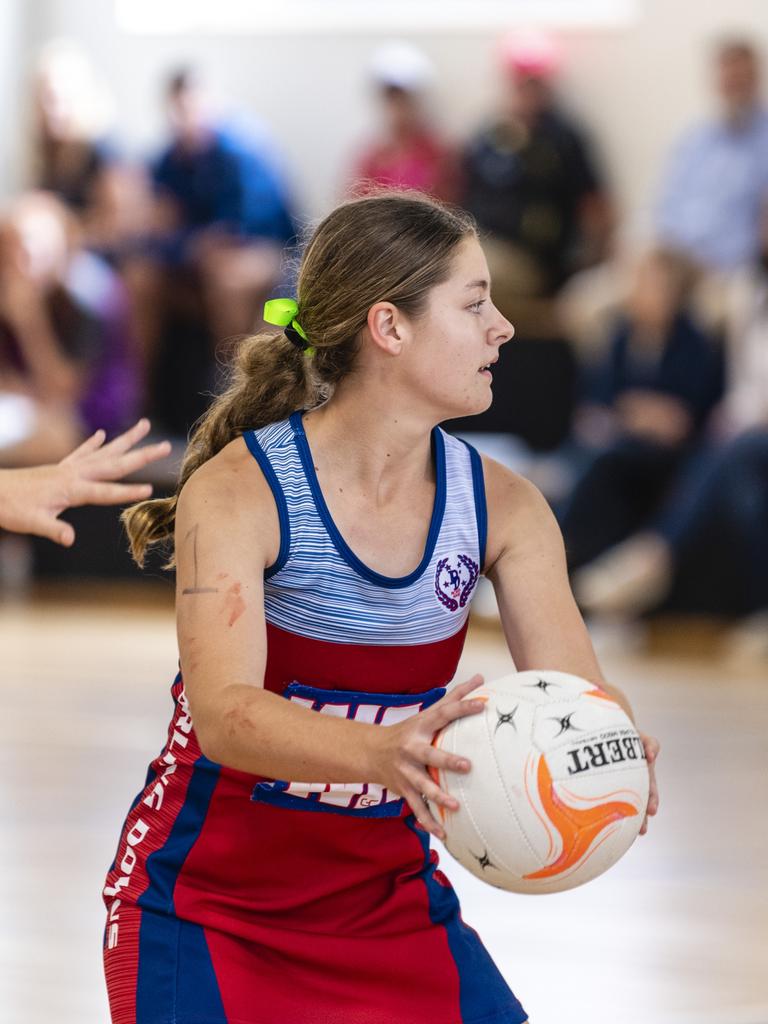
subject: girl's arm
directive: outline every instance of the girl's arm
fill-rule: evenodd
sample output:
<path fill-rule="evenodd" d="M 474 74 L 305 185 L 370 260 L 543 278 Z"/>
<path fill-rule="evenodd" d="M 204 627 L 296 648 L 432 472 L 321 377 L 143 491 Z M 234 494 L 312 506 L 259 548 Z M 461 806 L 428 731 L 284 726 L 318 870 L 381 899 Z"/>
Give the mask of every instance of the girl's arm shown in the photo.
<path fill-rule="evenodd" d="M 331 783 L 357 781 L 379 783 L 406 798 L 423 826 L 438 835 L 443 831 L 427 809 L 422 795 L 454 810 L 457 802 L 439 789 L 427 773 L 427 765 L 466 772 L 469 763 L 431 747 L 433 734 L 453 719 L 482 710 L 482 703 L 461 699 L 483 681 L 478 677 L 456 688 L 430 709 L 401 724 L 384 727 L 316 714 L 264 689 L 267 644 L 263 588 L 263 570 L 275 561 L 281 543 L 275 502 L 264 477 L 241 439 L 230 444 L 192 476 L 180 495 L 176 514 L 177 622 L 182 674 L 200 747 L 207 758 L 232 768 L 270 778 Z"/>
<path fill-rule="evenodd" d="M 488 542 L 485 573 L 494 585 L 506 640 L 517 670 L 550 669 L 568 672 L 598 684 L 615 698 L 634 720 L 629 702 L 621 691 L 605 682 L 584 623 L 570 589 L 564 547 L 559 527 L 545 499 L 531 483 L 492 460 L 483 458 L 488 508 Z M 651 737 L 643 736 L 651 777 L 651 793 L 647 815 L 654 815 L 659 805 L 653 765 L 659 750 L 658 742 Z"/>

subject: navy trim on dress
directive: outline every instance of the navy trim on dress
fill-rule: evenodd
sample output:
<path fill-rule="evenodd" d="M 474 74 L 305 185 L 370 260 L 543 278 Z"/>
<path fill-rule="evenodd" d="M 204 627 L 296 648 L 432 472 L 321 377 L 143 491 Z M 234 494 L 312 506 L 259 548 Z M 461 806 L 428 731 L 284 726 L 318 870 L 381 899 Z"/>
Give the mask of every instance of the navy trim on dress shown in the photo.
<path fill-rule="evenodd" d="M 470 455 L 477 526 L 479 549 L 479 562 L 481 574 L 483 572 L 486 554 L 488 518 L 483 466 L 481 457 L 476 449 L 467 442 L 461 439 L 468 449 Z"/>
<path fill-rule="evenodd" d="M 349 547 L 337 527 L 326 504 L 314 467 L 312 456 L 303 426 L 303 410 L 291 414 L 290 423 L 307 481 L 313 496 L 316 508 L 334 545 L 341 556 L 358 575 L 372 583 L 386 588 L 404 588 L 416 582 L 422 575 L 431 561 L 443 521 L 446 501 L 446 475 L 445 444 L 440 428 L 434 427 L 431 437 L 436 476 L 436 489 L 433 510 L 424 555 L 418 567 L 409 575 L 402 577 L 389 577 L 372 570 L 359 559 Z"/>
<path fill-rule="evenodd" d="M 282 694 L 287 700 L 295 696 L 310 700 L 315 704 L 323 705 L 331 703 L 348 704 L 355 709 L 361 704 L 369 705 L 374 704 L 380 705 L 382 709 L 393 707 L 401 707 L 419 703 L 426 709 L 444 697 L 447 691 L 445 687 L 434 687 L 427 691 L 399 693 L 379 693 L 367 691 L 339 690 L 328 689 L 294 681 L 286 686 Z"/>
<path fill-rule="evenodd" d="M 275 562 L 264 570 L 264 578 L 269 579 L 285 566 L 290 552 L 290 525 L 286 498 L 276 474 L 266 454 L 256 438 L 255 432 L 251 430 L 242 435 L 249 450 L 258 463 L 273 494 L 278 512 L 280 532 L 280 547 Z"/>

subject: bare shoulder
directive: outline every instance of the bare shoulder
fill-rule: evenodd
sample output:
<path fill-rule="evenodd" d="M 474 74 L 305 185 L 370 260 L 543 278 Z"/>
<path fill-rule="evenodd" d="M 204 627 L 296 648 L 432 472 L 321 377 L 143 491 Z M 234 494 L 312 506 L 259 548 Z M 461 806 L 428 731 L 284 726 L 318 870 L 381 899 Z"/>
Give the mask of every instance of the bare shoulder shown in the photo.
<path fill-rule="evenodd" d="M 224 507 L 236 512 L 251 509 L 254 502 L 258 505 L 265 504 L 271 497 L 271 492 L 260 467 L 247 448 L 242 439 L 238 438 L 230 443 L 196 470 L 185 484 L 179 496 L 179 505 L 202 507 L 210 504 L 218 509 Z"/>
<path fill-rule="evenodd" d="M 510 503 L 514 503 L 515 507 L 523 510 L 546 503 L 540 491 L 529 480 L 489 457 L 483 454 L 482 459 L 486 490 L 486 497 L 490 513 L 495 505 L 500 503 L 506 507 Z"/>
<path fill-rule="evenodd" d="M 280 526 L 274 495 L 259 465 L 249 451 L 242 438 L 237 438 L 197 469 L 185 484 L 179 495 L 176 517 L 177 535 L 194 523 L 217 525 L 223 537 L 247 533 L 254 546 L 263 550 L 268 564 L 276 558 L 280 545 Z"/>
<path fill-rule="evenodd" d="M 499 559 L 508 554 L 521 554 L 544 545 L 558 547 L 562 545 L 560 530 L 548 503 L 537 487 L 527 479 L 487 456 L 482 457 L 488 513 L 488 539 L 485 571 L 489 574 Z"/>

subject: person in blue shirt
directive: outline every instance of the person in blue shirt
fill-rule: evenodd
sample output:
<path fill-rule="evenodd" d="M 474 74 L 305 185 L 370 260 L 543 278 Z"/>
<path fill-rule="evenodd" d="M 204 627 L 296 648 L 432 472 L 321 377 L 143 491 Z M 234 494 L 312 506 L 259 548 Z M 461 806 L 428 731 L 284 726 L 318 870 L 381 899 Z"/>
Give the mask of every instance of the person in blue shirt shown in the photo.
<path fill-rule="evenodd" d="M 294 236 L 295 228 L 289 208 L 284 184 L 266 154 L 260 151 L 257 138 L 248 136 L 244 127 L 214 123 L 202 84 L 192 72 L 184 70 L 173 75 L 168 86 L 168 100 L 173 138 L 152 165 L 152 177 L 158 196 L 173 209 L 177 226 L 166 237 L 171 253 L 181 259 L 194 255 L 189 246 L 201 233 L 213 231 L 234 241 L 267 240 L 283 245 Z"/>
<path fill-rule="evenodd" d="M 212 343 L 211 361 L 228 357 L 230 342 L 258 327 L 260 307 L 280 280 L 283 248 L 295 238 L 296 230 L 287 190 L 274 161 L 255 131 L 222 122 L 214 117 L 204 83 L 195 71 L 183 68 L 169 78 L 166 91 L 172 140 L 149 167 L 155 194 L 151 231 L 139 259 L 134 259 L 126 272 L 132 287 L 146 371 L 150 377 L 165 323 L 181 309 L 186 319 L 199 322 L 201 311 Z"/>
<path fill-rule="evenodd" d="M 674 149 L 663 176 L 657 210 L 656 232 L 660 244 L 680 250 L 704 271 L 729 272 L 753 263 L 760 248 L 760 222 L 768 204 L 768 111 L 760 99 L 760 63 L 758 53 L 750 41 L 733 39 L 722 42 L 716 52 L 716 85 L 721 107 L 720 116 L 687 131 Z"/>

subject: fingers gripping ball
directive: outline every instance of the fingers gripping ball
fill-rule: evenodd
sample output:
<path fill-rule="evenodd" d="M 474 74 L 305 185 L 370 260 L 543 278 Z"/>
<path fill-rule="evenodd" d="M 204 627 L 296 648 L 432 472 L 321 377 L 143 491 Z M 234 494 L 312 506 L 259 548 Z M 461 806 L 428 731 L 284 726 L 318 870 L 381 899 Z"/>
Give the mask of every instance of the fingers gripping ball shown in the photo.
<path fill-rule="evenodd" d="M 459 801 L 458 811 L 432 807 L 445 828 L 447 850 L 477 877 L 499 888 L 522 893 L 548 893 L 570 889 L 591 880 L 612 866 L 630 847 L 642 826 L 649 793 L 649 775 L 642 740 L 624 710 L 599 687 L 575 676 L 555 671 L 529 671 L 510 675 L 482 687 L 471 696 L 485 701 L 484 713 L 457 719 L 438 733 L 434 742 L 439 749 L 469 758 L 473 769 L 468 775 L 438 771 L 439 786 Z"/>

